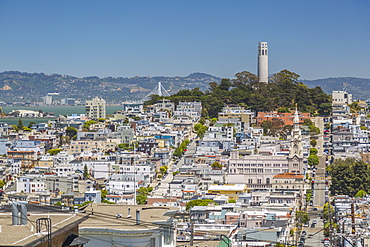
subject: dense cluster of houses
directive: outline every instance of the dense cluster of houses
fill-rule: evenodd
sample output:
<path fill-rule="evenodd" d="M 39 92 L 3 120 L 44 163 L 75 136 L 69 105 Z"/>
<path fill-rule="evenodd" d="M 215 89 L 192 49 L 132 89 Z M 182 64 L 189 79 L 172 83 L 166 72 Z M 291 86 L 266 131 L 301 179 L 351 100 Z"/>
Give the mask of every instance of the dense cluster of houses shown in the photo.
<path fill-rule="evenodd" d="M 147 205 L 158 207 L 176 207 L 176 212 L 171 217 L 176 228 L 175 242 L 199 241 L 200 247 L 202 241 L 220 240 L 221 234 L 238 243 L 248 243 L 254 246 L 267 246 L 272 243 L 288 243 L 292 241 L 295 218 L 295 211 L 307 207 L 306 191 L 311 188 L 307 178 L 311 176 L 307 162 L 312 134 L 302 124 L 305 119 L 316 120 L 308 114 L 299 113 L 297 109 L 289 113 L 256 113 L 237 105 L 226 105 L 218 115 L 217 121 L 207 120 L 201 123 L 208 128 L 200 138 L 193 126 L 201 121 L 202 107 L 201 102 L 180 102 L 176 105 L 168 100 L 162 100 L 144 108 L 140 103 L 125 103 L 122 110 L 109 117 L 105 116 L 105 111 L 99 109 L 99 117 L 95 118 L 92 113 L 86 115 L 59 116 L 56 120 L 35 124 L 28 130 L 15 130 L 5 123 L 0 123 L 0 179 L 5 182 L 4 188 L 8 201 L 23 201 L 43 205 L 60 204 L 71 207 L 90 201 L 97 203 L 105 202 L 128 206 L 136 204 L 139 188 L 154 187 L 147 195 Z M 323 132 L 323 146 L 318 148 L 321 155 L 369 159 L 368 150 L 368 131 L 360 127 L 368 125 L 366 115 L 349 113 L 350 97 L 344 92 L 333 92 L 332 133 Z M 293 125 L 286 138 L 279 136 L 268 136 L 258 124 L 276 118 L 285 125 Z M 186 140 L 190 140 L 188 146 L 179 157 L 174 155 L 175 150 Z M 187 203 L 194 201 L 203 202 L 208 200 L 208 205 L 196 204 L 186 210 Z M 69 126 L 77 129 L 76 135 L 66 138 Z M 94 109 L 94 102 L 89 102 L 89 109 Z M 97 99 L 102 108 L 105 104 L 101 99 Z M 167 246 L 173 246 L 172 240 Z"/>

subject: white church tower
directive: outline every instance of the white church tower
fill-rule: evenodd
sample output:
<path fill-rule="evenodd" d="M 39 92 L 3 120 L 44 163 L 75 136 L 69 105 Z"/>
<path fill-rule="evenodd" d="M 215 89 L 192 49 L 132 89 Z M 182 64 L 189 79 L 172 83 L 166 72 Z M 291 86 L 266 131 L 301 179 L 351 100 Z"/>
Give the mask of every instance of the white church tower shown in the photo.
<path fill-rule="evenodd" d="M 267 42 L 259 42 L 258 49 L 258 72 L 259 82 L 264 82 L 268 83 L 268 47 Z"/>
<path fill-rule="evenodd" d="M 288 155 L 289 172 L 295 173 L 298 174 L 302 174 L 303 172 L 303 150 L 301 133 L 299 121 L 299 115 L 297 107 L 296 108 L 293 121 L 293 128 L 291 134 L 291 140 L 289 156 Z"/>

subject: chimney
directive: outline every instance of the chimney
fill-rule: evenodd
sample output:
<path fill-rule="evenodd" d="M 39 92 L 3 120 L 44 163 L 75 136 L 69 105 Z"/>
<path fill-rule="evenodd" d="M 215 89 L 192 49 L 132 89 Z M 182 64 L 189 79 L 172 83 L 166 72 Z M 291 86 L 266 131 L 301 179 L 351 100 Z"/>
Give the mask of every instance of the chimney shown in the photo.
<path fill-rule="evenodd" d="M 12 211 L 12 225 L 18 225 L 19 220 L 18 219 L 19 215 L 18 204 L 17 205 L 14 201 L 11 205 Z"/>
<path fill-rule="evenodd" d="M 131 212 L 130 214 L 131 211 L 129 206 L 128 208 L 128 213 L 127 218 L 131 218 Z"/>
<path fill-rule="evenodd" d="M 20 226 L 21 225 L 27 225 L 28 221 L 27 214 L 27 202 L 25 201 L 20 201 L 18 202 L 13 202 L 12 205 L 12 225 L 19 225 L 20 222 Z M 19 207 L 20 205 L 20 211 L 19 209 L 18 205 Z M 20 217 L 20 221 L 19 220 Z"/>
<path fill-rule="evenodd" d="M 20 206 L 20 211 L 21 215 L 20 219 L 21 219 L 20 225 L 27 225 L 28 221 L 27 214 L 27 202 L 25 201 L 21 201 L 23 202 L 19 202 Z"/>
<path fill-rule="evenodd" d="M 136 210 L 136 225 L 140 225 L 140 210 Z"/>

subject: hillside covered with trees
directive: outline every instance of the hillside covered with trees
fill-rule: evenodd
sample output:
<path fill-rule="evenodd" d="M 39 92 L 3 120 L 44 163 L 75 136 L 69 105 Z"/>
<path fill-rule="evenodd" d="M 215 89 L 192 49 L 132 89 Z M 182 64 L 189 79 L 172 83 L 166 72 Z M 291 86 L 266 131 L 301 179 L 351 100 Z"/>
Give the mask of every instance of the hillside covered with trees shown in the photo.
<path fill-rule="evenodd" d="M 96 76 L 92 76 L 81 78 L 67 75 L 53 74 L 48 75 L 43 73 L 29 73 L 14 71 L 0 72 L 0 100 L 7 103 L 14 102 L 42 102 L 42 98 L 49 93 L 58 93 L 59 95 L 53 96 L 54 101 L 63 98 L 74 98 L 78 100 L 82 100 L 91 99 L 97 96 L 105 99 L 109 103 L 118 103 L 123 101 L 144 98 L 159 82 L 172 94 L 185 89 L 190 89 L 198 87 L 205 92 L 210 82 L 218 82 L 222 79 L 214 76 L 202 73 L 194 73 L 184 77 L 176 76 L 172 77 L 158 76 L 154 77 L 146 76 L 140 76 L 128 78 L 122 77 L 110 77 L 100 78 Z"/>
<path fill-rule="evenodd" d="M 310 88 L 301 82 L 298 81 L 299 75 L 288 70 L 284 70 L 273 75 L 269 83 L 260 83 L 257 76 L 247 71 L 241 72 L 235 75 L 236 79 L 222 79 L 220 83 L 212 82 L 209 85 L 209 90 L 202 92 L 198 87 L 191 90 L 182 90 L 175 94 L 167 98 L 176 103 L 180 101 L 201 101 L 204 108 L 203 116 L 215 117 L 225 104 L 236 104 L 245 106 L 249 109 L 256 111 L 272 111 L 289 112 L 297 104 L 300 111 L 304 112 L 308 112 L 314 115 L 329 115 L 331 110 L 331 99 L 329 95 L 325 94 L 320 87 Z M 151 101 L 146 102 L 146 104 L 152 104 L 162 97 L 157 96 L 153 96 Z"/>

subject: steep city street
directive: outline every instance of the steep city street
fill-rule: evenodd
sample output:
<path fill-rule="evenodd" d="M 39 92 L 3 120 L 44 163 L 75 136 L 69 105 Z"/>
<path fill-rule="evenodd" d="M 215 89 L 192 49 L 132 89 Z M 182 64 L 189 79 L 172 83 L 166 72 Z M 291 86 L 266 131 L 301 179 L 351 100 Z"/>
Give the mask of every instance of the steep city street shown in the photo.
<path fill-rule="evenodd" d="M 154 188 L 156 188 L 152 194 L 153 197 L 161 197 L 165 196 L 168 192 L 169 188 L 169 184 L 173 179 L 173 172 L 179 170 L 179 169 L 184 163 L 184 157 L 189 155 L 193 155 L 195 153 L 196 149 L 196 143 L 194 139 L 189 143 L 189 144 L 187 149 L 181 157 L 177 163 L 177 164 L 171 161 L 169 165 L 168 173 L 166 177 L 160 181 L 156 181 L 150 185 Z"/>

